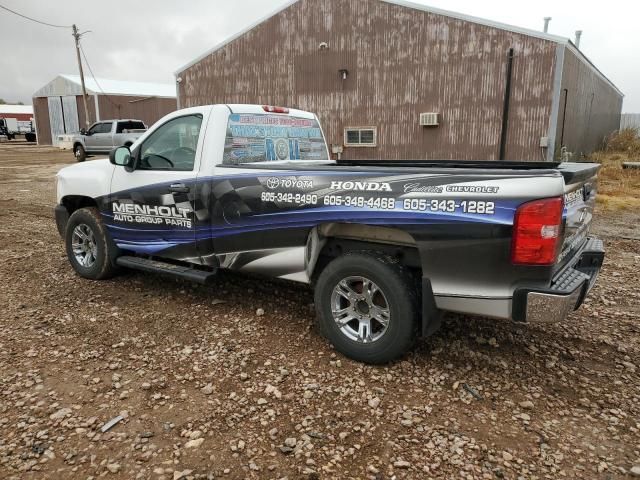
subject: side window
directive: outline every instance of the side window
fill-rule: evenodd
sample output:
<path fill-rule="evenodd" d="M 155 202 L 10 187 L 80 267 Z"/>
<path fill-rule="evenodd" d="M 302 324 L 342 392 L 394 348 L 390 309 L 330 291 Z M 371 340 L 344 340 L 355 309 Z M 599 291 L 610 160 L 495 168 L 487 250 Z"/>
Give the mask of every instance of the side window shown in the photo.
<path fill-rule="evenodd" d="M 138 169 L 145 170 L 188 171 L 194 170 L 196 151 L 203 119 L 202 115 L 190 115 L 170 120 L 155 131 L 141 146 L 138 165 Z"/>
<path fill-rule="evenodd" d="M 364 127 L 362 128 L 346 128 L 344 135 L 344 144 L 348 147 L 377 147 L 377 127 Z"/>
<path fill-rule="evenodd" d="M 94 125 L 90 128 L 88 133 L 92 134 L 96 134 L 111 133 L 112 124 L 113 123 L 110 122 L 106 123 L 98 123 Z"/>

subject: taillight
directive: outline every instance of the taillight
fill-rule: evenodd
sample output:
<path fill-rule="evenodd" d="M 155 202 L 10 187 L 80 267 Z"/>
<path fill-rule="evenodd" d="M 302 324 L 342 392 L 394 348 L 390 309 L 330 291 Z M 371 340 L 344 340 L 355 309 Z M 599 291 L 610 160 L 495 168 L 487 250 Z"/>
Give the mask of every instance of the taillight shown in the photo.
<path fill-rule="evenodd" d="M 559 251 L 562 229 L 564 202 L 562 197 L 534 201 L 523 205 L 517 209 L 514 222 L 512 250 L 512 263 L 519 265 L 531 265 L 550 266 L 556 262 Z"/>
<path fill-rule="evenodd" d="M 266 112 L 273 113 L 284 114 L 288 114 L 290 113 L 290 109 L 285 107 L 281 107 L 265 105 L 264 104 L 263 108 Z"/>

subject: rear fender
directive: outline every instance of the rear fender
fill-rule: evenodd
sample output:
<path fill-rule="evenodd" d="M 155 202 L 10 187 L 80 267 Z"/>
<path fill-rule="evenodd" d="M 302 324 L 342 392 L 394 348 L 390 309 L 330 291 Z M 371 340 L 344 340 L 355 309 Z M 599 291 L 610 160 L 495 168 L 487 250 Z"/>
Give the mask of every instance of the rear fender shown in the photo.
<path fill-rule="evenodd" d="M 354 249 L 361 250 L 369 249 L 379 251 L 397 251 L 405 249 L 416 250 L 416 244 L 413 238 L 406 232 L 392 228 L 354 224 L 331 223 L 315 227 L 309 236 L 305 256 L 305 269 L 309 278 L 313 279 L 320 275 L 322 267 L 321 256 L 335 256 Z M 420 266 L 420 263 L 410 266 Z"/>
<path fill-rule="evenodd" d="M 364 225 L 332 223 L 323 225 L 313 229 L 308 240 L 305 255 L 305 267 L 308 278 L 313 282 L 320 274 L 331 259 L 350 251 L 364 251 L 369 250 L 384 253 L 401 258 L 402 263 L 415 272 L 421 299 L 421 314 L 418 320 L 419 327 L 422 337 L 432 336 L 439 328 L 441 324 L 442 312 L 437 308 L 430 279 L 424 272 L 422 259 L 417 245 L 413 237 L 406 232 L 399 229 Z"/>

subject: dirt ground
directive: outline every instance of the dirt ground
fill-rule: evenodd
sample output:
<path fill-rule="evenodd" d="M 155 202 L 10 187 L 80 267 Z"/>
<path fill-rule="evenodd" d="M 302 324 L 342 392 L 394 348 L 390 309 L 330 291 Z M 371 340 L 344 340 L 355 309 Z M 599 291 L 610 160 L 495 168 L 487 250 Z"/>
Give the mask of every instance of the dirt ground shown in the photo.
<path fill-rule="evenodd" d="M 206 288 L 151 275 L 128 273 L 108 282 L 94 283 L 77 278 L 68 263 L 52 217 L 56 171 L 74 160 L 71 153 L 20 144 L 0 144 L 0 479 L 139 479 L 224 478 L 233 479 L 550 478 L 631 478 L 640 468 L 640 214 L 629 212 L 601 215 L 595 228 L 609 245 L 606 266 L 586 305 L 562 324 L 522 326 L 474 317 L 448 315 L 443 329 L 402 361 L 387 367 L 367 367 L 338 356 L 315 331 L 311 292 L 304 287 L 223 273 L 213 286 Z M 102 425 L 121 414 L 123 420 L 107 433 L 100 433 Z"/>

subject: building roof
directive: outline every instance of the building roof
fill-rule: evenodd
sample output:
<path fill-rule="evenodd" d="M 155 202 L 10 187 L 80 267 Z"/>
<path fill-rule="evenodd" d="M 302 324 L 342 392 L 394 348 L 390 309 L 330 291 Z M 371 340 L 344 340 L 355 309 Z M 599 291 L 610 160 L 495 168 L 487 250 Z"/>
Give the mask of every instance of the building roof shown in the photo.
<path fill-rule="evenodd" d="M 378 0 L 383 2 L 425 12 L 457 19 L 502 30 L 525 35 L 549 41 L 565 46 L 573 51 L 594 70 L 621 95 L 623 95 L 613 82 L 604 75 L 575 45 L 569 38 L 534 30 L 524 28 L 490 20 L 428 6 L 424 4 L 405 0 Z M 261 24 L 295 4 L 301 0 L 289 0 L 277 9 L 241 31 L 225 40 L 176 71 L 174 75 L 178 76 L 183 72 L 235 40 L 241 37 Z"/>
<path fill-rule="evenodd" d="M 33 115 L 33 106 L 29 105 L 12 105 L 0 104 L 0 114 L 15 114 L 26 115 L 30 114 Z"/>
<path fill-rule="evenodd" d="M 149 97 L 172 98 L 176 98 L 176 89 L 174 84 L 167 84 L 140 82 L 125 81 L 90 77 L 85 77 L 85 84 L 88 94 L 93 95 L 103 95 L 101 94 L 124 96 Z M 33 94 L 33 97 L 63 96 L 70 95 L 82 95 L 80 75 L 69 75 L 61 74 L 53 80 Z"/>

